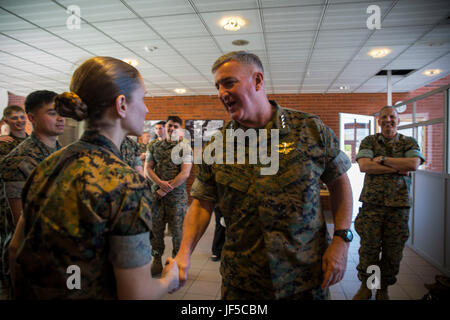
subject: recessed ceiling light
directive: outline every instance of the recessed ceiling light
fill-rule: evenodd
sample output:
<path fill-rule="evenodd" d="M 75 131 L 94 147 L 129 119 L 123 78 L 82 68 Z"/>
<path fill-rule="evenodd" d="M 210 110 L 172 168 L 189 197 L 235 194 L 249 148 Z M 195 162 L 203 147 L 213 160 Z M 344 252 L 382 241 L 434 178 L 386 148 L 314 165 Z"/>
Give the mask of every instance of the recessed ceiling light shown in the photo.
<path fill-rule="evenodd" d="M 249 44 L 249 41 L 240 39 L 238 40 L 233 40 L 232 43 L 233 45 L 240 46 L 244 46 Z"/>
<path fill-rule="evenodd" d="M 220 24 L 225 30 L 230 31 L 237 31 L 242 27 L 246 25 L 245 20 L 239 17 L 227 17 L 229 18 L 225 18 L 220 21 Z"/>
<path fill-rule="evenodd" d="M 178 94 L 182 94 L 186 93 L 186 89 L 182 88 L 177 88 L 173 90 Z"/>
<path fill-rule="evenodd" d="M 434 76 L 439 74 L 443 71 L 439 69 L 428 69 L 423 72 L 423 75 L 430 76 Z"/>
<path fill-rule="evenodd" d="M 386 56 L 392 52 L 389 48 L 376 48 L 378 49 L 374 49 L 369 52 L 368 55 L 372 56 L 374 58 L 382 58 Z"/>
<path fill-rule="evenodd" d="M 133 66 L 134 67 L 135 67 L 139 64 L 137 60 L 128 58 L 124 58 L 126 59 L 123 59 L 123 61 Z"/>
<path fill-rule="evenodd" d="M 343 91 L 349 90 L 350 88 L 350 86 L 348 85 L 343 85 L 339 86 L 339 89 Z"/>

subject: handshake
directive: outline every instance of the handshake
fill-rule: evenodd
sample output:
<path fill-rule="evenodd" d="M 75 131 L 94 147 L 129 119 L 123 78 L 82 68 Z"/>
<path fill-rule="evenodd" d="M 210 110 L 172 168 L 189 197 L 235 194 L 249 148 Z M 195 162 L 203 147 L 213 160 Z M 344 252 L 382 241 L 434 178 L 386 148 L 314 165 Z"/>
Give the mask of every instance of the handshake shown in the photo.
<path fill-rule="evenodd" d="M 175 259 L 169 257 L 166 261 L 164 268 L 161 275 L 161 280 L 168 289 L 168 293 L 173 293 L 180 289 L 186 282 L 187 278 L 187 271 L 189 267 L 187 264 L 187 267 L 184 263 L 180 263 L 180 269 L 179 265 Z"/>

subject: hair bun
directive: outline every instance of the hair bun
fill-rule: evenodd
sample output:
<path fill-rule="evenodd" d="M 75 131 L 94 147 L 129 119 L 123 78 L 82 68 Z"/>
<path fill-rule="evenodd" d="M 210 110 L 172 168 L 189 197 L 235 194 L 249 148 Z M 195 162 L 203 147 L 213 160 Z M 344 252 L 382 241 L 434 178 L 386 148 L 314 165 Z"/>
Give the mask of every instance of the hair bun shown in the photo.
<path fill-rule="evenodd" d="M 81 121 L 87 118 L 88 114 L 88 110 L 87 106 L 76 93 L 72 92 L 64 92 L 64 93 L 57 95 L 55 99 L 55 110 L 62 116 L 71 118 L 77 121 Z"/>

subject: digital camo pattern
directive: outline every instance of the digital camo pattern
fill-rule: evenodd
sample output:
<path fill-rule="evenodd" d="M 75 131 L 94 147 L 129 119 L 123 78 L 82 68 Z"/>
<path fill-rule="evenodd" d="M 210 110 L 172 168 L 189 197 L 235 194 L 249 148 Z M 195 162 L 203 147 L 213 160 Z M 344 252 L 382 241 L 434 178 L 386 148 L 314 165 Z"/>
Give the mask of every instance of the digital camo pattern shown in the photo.
<path fill-rule="evenodd" d="M 167 222 L 172 239 L 172 256 L 174 258 L 179 249 L 182 237 L 182 228 L 185 214 L 187 210 L 188 200 L 186 189 L 178 189 L 178 188 L 159 199 L 153 198 L 152 207 L 152 225 L 153 223 L 152 233 L 153 237 L 151 239 L 152 251 L 152 255 L 156 257 L 160 257 L 163 255 L 165 248 L 164 238 L 165 226 Z"/>
<path fill-rule="evenodd" d="M 355 229 L 361 238 L 359 251 L 360 261 L 357 267 L 359 280 L 364 281 L 371 275 L 366 273 L 369 265 L 377 265 L 381 268 L 381 285 L 393 285 L 396 281 L 396 275 L 398 274 L 404 246 L 409 236 L 408 220 L 411 203 L 410 191 L 411 177 L 397 174 L 366 174 L 360 200 L 363 204 L 355 221 Z M 356 159 L 367 158 L 373 158 L 381 156 L 400 158 L 409 157 L 420 157 L 422 164 L 425 160 L 415 139 L 398 133 L 391 139 L 386 138 L 380 133 L 366 137 L 361 143 Z"/>
<path fill-rule="evenodd" d="M 184 142 L 177 142 L 179 141 L 170 142 L 165 139 L 163 140 L 154 142 L 150 146 L 147 152 L 146 161 L 154 161 L 154 166 L 153 170 L 160 179 L 164 181 L 169 181 L 173 179 L 178 175 L 181 170 L 181 164 L 175 164 L 172 160 L 171 156 L 173 148 L 179 144 L 187 144 Z M 192 163 L 192 149 L 189 154 L 184 154 L 183 163 Z M 185 189 L 186 184 L 185 182 L 176 188 L 180 189 Z M 155 191 L 157 187 L 156 185 L 153 191 Z M 186 147 L 189 149 L 191 148 L 188 146 Z"/>
<path fill-rule="evenodd" d="M 172 236 L 173 250 L 172 254 L 174 257 L 178 250 L 181 242 L 182 234 L 182 226 L 187 208 L 188 199 L 186 189 L 186 181 L 161 199 L 154 197 L 152 206 L 153 236 L 151 239 L 152 251 L 152 255 L 156 257 L 161 257 L 165 249 L 164 240 L 164 236 L 165 224 L 168 223 Z M 150 146 L 147 153 L 147 161 L 154 161 L 154 171 L 159 178 L 164 181 L 169 181 L 175 178 L 181 171 L 181 164 L 175 164 L 171 159 L 172 149 L 181 142 L 169 142 L 166 139 L 154 142 Z M 185 162 L 192 162 L 191 155 L 186 155 Z M 154 192 L 160 187 L 154 183 L 152 185 L 152 191 Z"/>
<path fill-rule="evenodd" d="M 146 144 L 145 144 L 141 142 L 142 143 L 138 143 L 139 147 L 139 151 L 142 155 L 142 153 L 146 153 L 147 149 L 150 145 L 150 142 Z"/>
<path fill-rule="evenodd" d="M 22 142 L 28 137 L 28 134 L 25 138 L 21 138 L 10 135 L 14 140 L 11 142 L 0 141 L 0 160 L 10 152 L 17 146 Z"/>
<path fill-rule="evenodd" d="M 411 177 L 397 174 L 365 174 L 364 186 L 359 200 L 364 203 L 368 203 L 392 207 L 400 207 L 411 206 L 410 188 L 411 182 Z M 422 163 L 426 160 L 420 152 L 420 149 L 415 139 L 398 133 L 394 138 L 390 139 L 386 138 L 380 133 L 364 138 L 360 145 L 361 146 L 355 160 L 362 158 L 374 158 L 380 156 L 399 158 L 408 157 L 420 157 Z"/>
<path fill-rule="evenodd" d="M 27 180 L 23 193 L 25 228 L 25 239 L 18 250 L 16 273 L 16 297 L 31 299 L 52 299 L 57 298 L 86 299 L 102 299 L 117 298 L 116 285 L 112 265 L 108 258 L 109 248 L 109 236 L 127 236 L 145 233 L 151 229 L 150 196 L 147 181 L 122 161 L 120 151 L 111 141 L 95 132 L 86 130 L 80 140 L 56 152 L 41 163 Z M 66 285 L 69 274 L 65 271 L 71 265 L 78 265 L 81 271 L 81 290 L 69 290 Z"/>
<path fill-rule="evenodd" d="M 122 155 L 122 158 L 130 167 L 134 168 L 139 166 L 143 166 L 142 162 L 140 159 L 140 148 L 139 144 L 135 141 L 128 137 L 125 137 L 120 147 L 120 151 Z"/>
<path fill-rule="evenodd" d="M 1 256 L 0 264 L 2 268 L 2 276 L 7 278 L 9 273 L 8 256 L 8 252 L 7 247 L 14 231 L 14 226 L 12 217 L 12 213 L 9 206 L 7 198 L 21 198 L 21 192 L 26 180 L 36 166 L 43 160 L 55 151 L 61 148 L 58 142 L 55 148 L 50 148 L 38 139 L 33 132 L 30 137 L 27 138 L 0 161 L 0 228 L 0 250 Z"/>
<path fill-rule="evenodd" d="M 396 281 L 396 275 L 398 274 L 404 246 L 409 236 L 408 222 L 410 209 L 403 207 L 390 207 L 367 204 L 364 203 L 355 221 L 355 229 L 360 236 L 359 263 L 357 267 L 358 277 L 364 283 L 372 274 L 367 273 L 367 268 L 372 265 L 376 265 L 380 267 L 381 275 L 381 285 L 393 285 Z"/>
<path fill-rule="evenodd" d="M 351 166 L 349 159 L 339 149 L 339 143 L 334 133 L 316 116 L 280 107 L 275 102 L 271 101 L 276 110 L 274 116 L 264 129 L 280 129 L 280 144 L 286 143 L 295 146 L 291 151 L 280 153 L 278 175 L 260 175 L 261 164 L 226 164 L 200 165 L 198 175 L 192 187 L 191 196 L 217 203 L 225 219 L 226 227 L 226 240 L 222 253 L 221 272 L 224 286 L 237 288 L 254 294 L 255 298 L 266 299 L 270 292 L 278 299 L 293 297 L 302 292 L 318 288 L 323 280 L 322 267 L 322 257 L 330 241 L 323 216 L 320 210 L 320 191 L 319 180 L 329 183 L 346 172 Z M 225 129 L 240 127 L 235 121 L 231 121 L 222 130 L 222 137 Z"/>

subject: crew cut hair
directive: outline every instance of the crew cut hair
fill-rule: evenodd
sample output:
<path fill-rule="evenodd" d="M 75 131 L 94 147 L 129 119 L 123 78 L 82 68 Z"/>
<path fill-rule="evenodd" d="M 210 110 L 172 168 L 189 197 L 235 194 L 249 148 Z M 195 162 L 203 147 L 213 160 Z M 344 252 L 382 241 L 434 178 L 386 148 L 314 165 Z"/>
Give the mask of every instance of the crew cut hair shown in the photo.
<path fill-rule="evenodd" d="M 260 59 L 257 55 L 253 54 L 246 51 L 233 51 L 219 57 L 214 63 L 211 70 L 213 74 L 216 72 L 219 67 L 227 62 L 232 61 L 237 61 L 244 64 L 253 65 L 257 67 L 264 75 L 264 71 L 262 63 Z"/>

